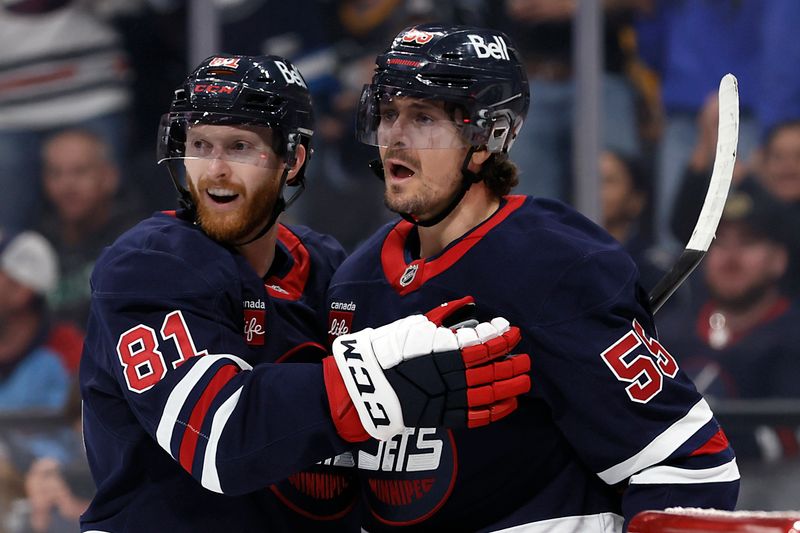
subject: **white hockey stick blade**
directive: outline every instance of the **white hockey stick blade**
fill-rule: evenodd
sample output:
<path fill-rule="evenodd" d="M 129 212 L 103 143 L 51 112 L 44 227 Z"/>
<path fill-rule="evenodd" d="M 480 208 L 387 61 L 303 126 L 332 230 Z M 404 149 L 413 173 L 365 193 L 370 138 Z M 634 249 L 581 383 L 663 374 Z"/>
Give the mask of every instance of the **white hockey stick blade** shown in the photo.
<path fill-rule="evenodd" d="M 722 78 L 719 88 L 719 114 L 718 135 L 716 151 L 712 174 L 704 202 L 696 225 L 686 248 L 694 250 L 707 251 L 714 237 L 726 201 L 732 178 L 736 158 L 739 124 L 739 107 L 738 84 L 737 79 L 731 74 L 727 74 Z"/>
<path fill-rule="evenodd" d="M 726 74 L 721 80 L 719 90 L 719 117 L 717 147 L 712 174 L 704 202 L 695 227 L 686 247 L 679 258 L 669 271 L 659 281 L 651 291 L 649 297 L 652 312 L 656 313 L 699 264 L 712 242 L 722 214 L 730 187 L 736 158 L 738 140 L 739 114 L 738 81 L 732 74 Z"/>

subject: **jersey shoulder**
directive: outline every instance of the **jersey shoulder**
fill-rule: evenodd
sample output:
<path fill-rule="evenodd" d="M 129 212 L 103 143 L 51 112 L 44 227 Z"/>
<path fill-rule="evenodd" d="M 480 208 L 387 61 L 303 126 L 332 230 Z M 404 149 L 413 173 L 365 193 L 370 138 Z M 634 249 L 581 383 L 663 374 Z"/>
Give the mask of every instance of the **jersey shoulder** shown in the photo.
<path fill-rule="evenodd" d="M 350 280 L 369 280 L 380 279 L 384 277 L 381 265 L 381 250 L 386 237 L 398 226 L 398 221 L 394 220 L 384 225 L 377 230 L 354 251 L 347 257 L 337 270 L 331 282 L 332 285 Z"/>
<path fill-rule="evenodd" d="M 239 267 L 233 253 L 207 236 L 196 226 L 186 221 L 166 213 L 156 213 L 124 233 L 100 255 L 92 274 L 92 289 L 95 294 L 125 294 L 147 292 L 154 294 L 191 294 L 218 290 L 232 280 L 240 277 Z"/>
<path fill-rule="evenodd" d="M 284 228 L 298 239 L 307 250 L 313 263 L 330 274 L 334 272 L 345 259 L 347 255 L 344 249 L 337 239 L 330 235 L 318 232 L 302 225 L 288 224 L 281 224 Z M 278 237 L 287 247 L 293 245 L 281 236 L 286 234 L 282 232 Z"/>
<path fill-rule="evenodd" d="M 603 229 L 572 208 L 556 200 L 529 197 L 498 226 L 476 253 L 476 259 L 491 264 L 498 280 L 516 280 L 519 295 L 528 294 L 538 311 L 526 313 L 537 322 L 547 315 L 547 322 L 573 319 L 598 306 L 606 306 L 621 299 L 633 300 L 642 298 L 637 287 L 639 274 L 636 265 L 621 245 Z"/>

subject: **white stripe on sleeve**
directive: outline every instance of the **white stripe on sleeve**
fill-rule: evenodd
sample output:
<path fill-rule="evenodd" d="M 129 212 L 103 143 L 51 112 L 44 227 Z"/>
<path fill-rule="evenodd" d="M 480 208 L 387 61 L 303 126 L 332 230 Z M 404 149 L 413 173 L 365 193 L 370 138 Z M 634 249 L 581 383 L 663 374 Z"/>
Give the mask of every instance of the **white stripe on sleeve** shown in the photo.
<path fill-rule="evenodd" d="M 631 477 L 630 484 L 697 484 L 717 482 L 728 482 L 740 479 L 737 463 L 735 459 L 729 462 L 715 467 L 704 469 L 690 469 L 667 466 L 658 466 L 647 469 Z"/>
<path fill-rule="evenodd" d="M 229 354 L 203 355 L 179 382 L 169 395 L 156 431 L 156 438 L 159 445 L 171 455 L 171 439 L 177 419 L 184 404 L 192 390 L 198 382 L 214 363 L 222 359 L 228 359 L 234 362 L 244 370 L 249 370 L 253 367 L 240 358 Z"/>
<path fill-rule="evenodd" d="M 610 485 L 616 484 L 645 469 L 664 460 L 680 446 L 713 418 L 713 413 L 704 398 L 697 402 L 684 417 L 674 423 L 638 453 L 630 458 L 599 473 L 598 476 L 605 482 Z"/>
<path fill-rule="evenodd" d="M 216 454 L 219 440 L 227 422 L 237 404 L 243 388 L 240 388 L 223 403 L 214 415 L 206 449 L 204 457 L 203 468 L 201 483 L 205 488 L 218 493 L 222 493 L 216 462 Z"/>

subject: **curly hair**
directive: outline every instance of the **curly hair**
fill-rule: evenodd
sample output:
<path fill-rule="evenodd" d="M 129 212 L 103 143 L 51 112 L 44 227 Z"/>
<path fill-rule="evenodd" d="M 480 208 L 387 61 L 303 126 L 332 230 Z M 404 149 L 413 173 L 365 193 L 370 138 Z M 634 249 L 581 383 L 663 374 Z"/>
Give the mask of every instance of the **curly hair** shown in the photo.
<path fill-rule="evenodd" d="M 510 193 L 513 188 L 517 186 L 519 182 L 517 166 L 509 160 L 506 154 L 492 154 L 482 165 L 477 175 L 481 178 L 492 193 L 499 198 Z"/>

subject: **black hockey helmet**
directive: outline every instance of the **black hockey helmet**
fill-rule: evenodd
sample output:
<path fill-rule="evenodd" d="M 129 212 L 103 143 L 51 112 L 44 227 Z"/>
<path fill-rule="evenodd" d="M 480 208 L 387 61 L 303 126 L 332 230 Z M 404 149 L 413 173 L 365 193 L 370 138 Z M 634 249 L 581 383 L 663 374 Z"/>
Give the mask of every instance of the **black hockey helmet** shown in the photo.
<path fill-rule="evenodd" d="M 408 213 L 399 213 L 404 219 L 422 226 L 431 226 L 439 223 L 456 207 L 472 184 L 481 181 L 480 177 L 468 169 L 470 159 L 475 150 L 486 149 L 497 160 L 505 159 L 525 120 L 530 102 L 530 92 L 526 72 L 520 55 L 512 41 L 503 33 L 493 29 L 431 23 L 408 27 L 395 37 L 390 48 L 377 57 L 372 83 L 364 87 L 357 112 L 356 128 L 358 140 L 366 144 L 387 148 L 391 136 L 381 128 L 382 108 L 396 98 L 411 98 L 444 102 L 446 110 L 450 110 L 451 118 L 445 125 L 435 124 L 425 132 L 415 131 L 403 138 L 407 146 L 413 148 L 454 148 L 449 144 L 456 142 L 469 148 L 461 167 L 462 185 L 446 208 L 424 222 Z M 384 179 L 384 171 L 380 160 L 374 160 L 369 165 L 379 178 Z M 446 128 L 460 132 L 458 136 L 438 134 Z"/>
<path fill-rule="evenodd" d="M 528 111 L 530 96 L 527 76 L 520 55 L 511 40 L 504 33 L 491 29 L 433 23 L 414 26 L 401 31 L 394 39 L 390 48 L 376 58 L 376 68 L 371 84 L 365 86 L 360 100 L 356 128 L 359 141 L 380 147 L 382 143 L 379 133 L 381 103 L 395 97 L 408 97 L 437 100 L 452 104 L 464 114 L 458 121 L 462 137 L 468 146 L 478 147 L 485 146 L 490 153 L 507 153 L 520 129 Z M 432 142 L 424 138 L 423 143 Z"/>
<path fill-rule="evenodd" d="M 311 156 L 310 143 L 314 128 L 311 98 L 305 81 L 297 68 L 284 58 L 276 56 L 250 56 L 219 54 L 205 59 L 184 81 L 175 91 L 169 112 L 162 116 L 159 130 L 157 155 L 159 163 L 166 162 L 184 202 L 191 203 L 180 165 L 173 164 L 193 155 L 186 153 L 186 132 L 194 124 L 244 125 L 268 128 L 272 131 L 273 149 L 280 158 L 264 159 L 286 165 L 287 171 L 296 164 L 296 149 L 299 143 L 306 147 L 306 163 Z M 288 202 L 279 201 L 281 210 L 294 201 L 304 187 L 304 166 L 298 173 L 293 184 L 301 187 Z M 262 166 L 276 166 L 265 162 Z"/>

